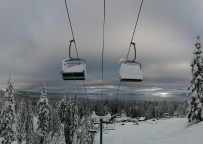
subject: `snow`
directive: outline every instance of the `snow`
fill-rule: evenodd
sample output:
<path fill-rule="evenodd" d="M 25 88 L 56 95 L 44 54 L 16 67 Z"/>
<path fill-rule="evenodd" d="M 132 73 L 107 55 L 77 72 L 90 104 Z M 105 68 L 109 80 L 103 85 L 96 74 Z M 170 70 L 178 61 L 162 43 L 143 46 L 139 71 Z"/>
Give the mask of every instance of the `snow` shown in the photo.
<path fill-rule="evenodd" d="M 4 140 L 3 138 L 0 138 L 0 144 L 2 144 Z"/>
<path fill-rule="evenodd" d="M 70 63 L 69 62 L 71 61 L 67 61 L 67 59 L 65 59 L 64 61 L 63 59 L 62 66 L 62 71 L 65 72 L 84 72 L 86 68 L 86 64 L 84 63 L 78 63 L 78 59 L 76 62 L 77 63 L 72 63 L 74 62 Z"/>
<path fill-rule="evenodd" d="M 34 130 L 35 132 L 37 128 L 38 116 L 36 118 L 35 116 L 33 122 L 34 124 Z"/>
<path fill-rule="evenodd" d="M 103 143 L 110 144 L 163 144 L 198 144 L 202 143 L 203 123 L 203 122 L 193 125 L 188 124 L 188 119 L 184 118 L 171 118 L 171 119 L 152 121 L 153 120 L 148 120 L 144 122 L 140 122 L 139 125 L 135 125 L 130 122 L 124 124 L 126 125 L 121 125 L 121 123 L 116 123 L 115 128 L 116 126 L 116 130 L 112 130 L 107 134 L 103 133 Z M 99 144 L 99 138 L 100 134 L 98 132 L 95 136 L 95 144 Z"/>
<path fill-rule="evenodd" d="M 115 130 L 115 124 L 107 124 L 107 130 Z"/>

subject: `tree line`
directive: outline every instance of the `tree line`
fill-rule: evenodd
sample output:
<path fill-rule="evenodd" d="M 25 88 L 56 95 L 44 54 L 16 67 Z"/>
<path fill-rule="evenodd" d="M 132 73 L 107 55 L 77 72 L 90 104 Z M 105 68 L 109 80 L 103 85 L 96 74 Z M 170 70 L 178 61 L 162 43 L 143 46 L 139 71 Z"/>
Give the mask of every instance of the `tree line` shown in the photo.
<path fill-rule="evenodd" d="M 1 99 L 0 128 L 0 143 L 3 144 L 37 144 L 93 144 L 94 140 L 94 134 L 90 133 L 90 130 L 92 126 L 91 115 L 90 110 L 85 111 L 85 112 L 81 117 L 79 114 L 79 106 L 78 97 L 77 93 L 68 97 L 64 97 L 60 100 L 51 105 L 47 97 L 46 85 L 44 83 L 41 90 L 41 94 L 37 102 L 32 101 L 36 98 L 22 96 L 17 94 L 17 103 L 14 98 L 15 92 L 12 82 L 9 80 L 5 93 L 3 93 L 3 99 Z"/>
<path fill-rule="evenodd" d="M 91 112 L 94 111 L 99 115 L 105 115 L 109 113 L 113 115 L 119 115 L 123 111 L 125 111 L 127 116 L 134 118 L 142 117 L 146 117 L 147 119 L 156 118 L 160 118 L 164 116 L 164 113 L 168 113 L 172 117 L 175 113 L 177 117 L 185 117 L 186 115 L 187 101 L 171 101 L 167 100 L 163 101 L 131 100 L 118 100 L 108 99 L 101 101 L 102 100 L 88 99 L 89 100 L 82 98 L 78 99 L 78 95 L 76 91 L 71 95 L 67 96 L 65 95 L 61 98 L 48 98 L 45 82 L 42 86 L 40 97 L 34 97 L 17 93 L 16 94 L 11 81 L 9 80 L 7 87 L 5 92 L 1 92 L 4 98 L 0 101 L 0 140 L 2 144 L 11 144 L 12 142 L 16 142 L 19 144 L 25 143 L 30 144 L 38 143 L 39 144 L 94 144 L 94 134 L 90 133 L 90 129 L 94 126 L 91 119 Z"/>

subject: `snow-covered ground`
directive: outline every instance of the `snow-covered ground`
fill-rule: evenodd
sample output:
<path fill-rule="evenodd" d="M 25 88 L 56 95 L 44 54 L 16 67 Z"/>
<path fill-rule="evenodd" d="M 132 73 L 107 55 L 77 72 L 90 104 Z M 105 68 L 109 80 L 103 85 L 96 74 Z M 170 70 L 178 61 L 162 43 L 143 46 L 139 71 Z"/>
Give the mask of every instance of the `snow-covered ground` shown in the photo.
<path fill-rule="evenodd" d="M 170 118 L 172 119 L 161 120 L 155 121 L 149 120 L 145 122 L 140 122 L 139 125 L 135 125 L 130 122 L 124 124 L 126 125 L 121 125 L 121 123 L 116 123 L 116 130 L 109 131 L 109 133 L 107 134 L 103 133 L 103 143 L 106 144 L 200 144 L 202 143 L 203 129 L 203 122 L 193 125 L 189 125 L 188 120 L 185 118 Z M 99 138 L 100 134 L 101 133 L 97 133 L 95 137 L 95 144 L 99 144 L 100 140 Z"/>

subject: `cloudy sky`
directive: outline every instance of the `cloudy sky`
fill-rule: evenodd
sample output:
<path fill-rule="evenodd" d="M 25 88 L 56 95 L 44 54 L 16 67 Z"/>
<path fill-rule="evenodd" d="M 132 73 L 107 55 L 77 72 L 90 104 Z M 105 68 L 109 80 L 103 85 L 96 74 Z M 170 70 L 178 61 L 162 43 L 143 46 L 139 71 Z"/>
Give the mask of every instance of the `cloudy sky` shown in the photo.
<path fill-rule="evenodd" d="M 0 0 L 0 88 L 5 89 L 10 73 L 15 89 L 19 90 L 34 91 L 40 91 L 41 84 L 45 81 L 47 85 L 48 91 L 57 92 L 61 92 L 67 89 L 71 90 L 75 89 L 80 91 L 84 91 L 83 83 L 80 81 L 63 81 L 60 74 L 62 60 L 68 57 L 68 50 L 69 40 L 72 39 L 66 11 L 65 7 L 64 0 L 19 0 L 15 1 L 11 0 Z M 121 83 L 121 91 L 139 91 L 168 90 L 183 90 L 187 88 L 191 76 L 190 71 L 190 63 L 193 57 L 194 44 L 197 36 L 203 37 L 203 20 L 202 16 L 203 10 L 203 0 L 144 0 L 143 6 L 134 39 L 137 49 L 137 61 L 141 62 L 144 76 L 144 81 L 140 83 Z M 101 62 L 102 40 L 103 4 L 103 0 L 67 0 L 75 37 L 79 53 L 79 57 L 85 59 L 87 63 L 87 78 L 86 83 L 88 92 L 98 92 L 101 87 Z M 105 50 L 104 55 L 104 87 L 107 94 L 115 93 L 119 82 L 118 76 L 119 62 L 120 58 L 126 58 L 127 53 L 140 5 L 141 0 L 106 0 Z"/>

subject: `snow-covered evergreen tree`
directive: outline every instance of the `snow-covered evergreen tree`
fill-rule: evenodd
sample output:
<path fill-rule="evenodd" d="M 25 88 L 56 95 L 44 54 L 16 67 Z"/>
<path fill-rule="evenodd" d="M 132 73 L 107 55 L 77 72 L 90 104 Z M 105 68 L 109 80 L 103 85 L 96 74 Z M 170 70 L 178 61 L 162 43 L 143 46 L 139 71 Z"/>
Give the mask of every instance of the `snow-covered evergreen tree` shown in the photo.
<path fill-rule="evenodd" d="M 94 134 L 90 132 L 90 130 L 93 126 L 93 122 L 92 121 L 91 116 L 85 115 L 85 117 L 82 125 L 80 139 L 80 144 L 93 144 L 94 142 Z"/>
<path fill-rule="evenodd" d="M 32 106 L 31 108 L 30 101 L 27 106 L 27 112 L 28 112 L 26 116 L 27 116 L 26 119 L 25 129 L 26 133 L 26 144 L 34 144 L 34 118 L 33 114 L 34 115 L 32 111 Z"/>
<path fill-rule="evenodd" d="M 72 115 L 72 122 L 73 120 L 72 128 L 73 132 L 72 130 L 73 140 L 73 144 L 77 144 L 78 142 L 78 124 L 79 120 L 78 107 L 78 98 L 77 93 L 76 91 L 73 97 L 72 104 L 72 110 L 71 108 L 72 112 L 71 111 Z"/>
<path fill-rule="evenodd" d="M 25 105 L 25 103 L 24 98 L 23 100 L 20 104 L 19 109 L 17 115 L 17 127 L 16 127 L 18 135 L 17 133 L 18 144 L 19 143 L 21 144 L 24 139 L 25 141 L 25 136 L 26 134 L 25 129 L 26 119 L 27 111 Z"/>
<path fill-rule="evenodd" d="M 52 132 L 50 131 L 46 136 L 43 143 L 46 144 L 51 144 L 52 140 Z"/>
<path fill-rule="evenodd" d="M 188 116 L 189 122 L 193 122 L 195 123 L 199 122 L 203 120 L 203 88 L 202 84 L 203 80 L 203 67 L 202 54 L 200 41 L 200 37 L 198 35 L 196 45 L 195 43 L 196 48 L 193 54 L 194 54 L 195 57 L 194 58 L 191 65 L 192 69 L 192 80 L 190 81 L 190 85 L 188 89 L 188 104 L 189 104 L 187 112 Z"/>
<path fill-rule="evenodd" d="M 70 139 L 69 136 L 70 138 L 70 132 L 71 120 L 70 111 L 71 107 L 70 109 L 71 101 L 71 96 L 69 102 L 67 100 L 65 96 L 65 94 L 59 103 L 57 110 L 58 112 L 58 118 L 60 122 L 59 133 L 54 133 L 52 141 L 52 144 L 64 144 L 72 141 Z M 66 140 L 65 137 L 65 132 L 66 134 Z M 66 126 L 66 129 L 63 128 Z"/>
<path fill-rule="evenodd" d="M 45 144 L 47 140 L 47 138 L 49 134 L 50 117 L 49 105 L 47 97 L 47 94 L 45 82 L 42 87 L 41 94 L 40 98 L 37 104 L 38 111 L 38 115 L 37 130 L 37 134 L 38 134 L 40 138 L 40 142 L 41 144 Z"/>
<path fill-rule="evenodd" d="M 50 144 L 66 144 L 65 140 L 64 129 L 64 125 L 63 124 L 58 128 L 60 129 L 59 133 L 55 133 L 52 139 L 52 143 Z"/>
<path fill-rule="evenodd" d="M 51 115 L 50 128 L 50 132 L 52 132 L 51 138 L 52 137 L 55 135 L 60 133 L 60 131 L 61 124 L 58 114 L 57 109 L 52 108 L 51 111 Z"/>
<path fill-rule="evenodd" d="M 66 143 L 75 144 L 79 143 L 78 142 L 78 118 L 79 120 L 78 111 L 78 100 L 77 93 L 75 93 L 73 97 L 73 99 L 70 95 L 69 101 L 68 101 L 65 113 L 66 114 L 65 119 L 64 127 L 65 139 Z"/>
<path fill-rule="evenodd" d="M 61 123 L 64 124 L 64 123 L 66 119 L 66 112 L 68 105 L 68 103 L 65 96 L 63 96 L 63 97 L 59 103 L 58 108 L 58 115 Z"/>
<path fill-rule="evenodd" d="M 5 144 L 11 144 L 14 140 L 15 142 L 17 138 L 16 125 L 16 116 L 15 109 L 14 92 L 15 94 L 14 89 L 9 77 L 8 86 L 5 93 L 4 98 L 5 99 L 3 108 L 1 112 L 0 125 L 0 137 L 1 137 L 5 140 Z"/>
<path fill-rule="evenodd" d="M 64 128 L 65 139 L 66 143 L 72 143 L 73 136 L 72 135 L 72 122 L 73 124 L 72 119 L 72 113 L 71 115 L 72 111 L 71 109 L 72 107 L 72 103 L 71 105 L 72 99 L 70 95 L 69 101 L 68 101 L 65 113 Z"/>

